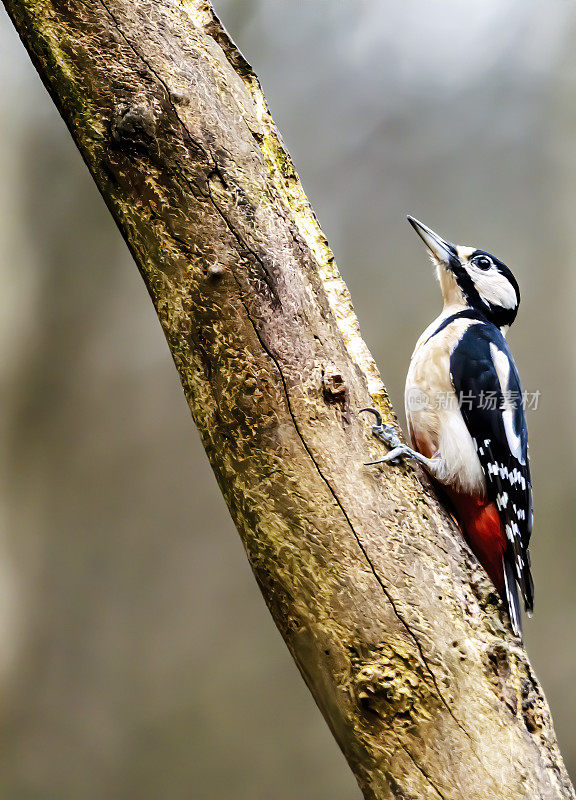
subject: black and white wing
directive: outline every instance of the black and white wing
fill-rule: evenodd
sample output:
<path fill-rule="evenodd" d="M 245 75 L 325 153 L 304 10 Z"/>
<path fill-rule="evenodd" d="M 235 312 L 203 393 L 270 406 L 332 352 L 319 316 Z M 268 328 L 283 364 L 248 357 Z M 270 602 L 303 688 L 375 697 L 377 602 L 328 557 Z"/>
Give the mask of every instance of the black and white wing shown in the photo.
<path fill-rule="evenodd" d="M 520 586 L 526 611 L 531 612 L 533 608 L 533 584 L 530 568 L 529 544 L 532 530 L 532 491 L 529 466 L 527 430 L 521 384 L 515 364 L 504 337 L 498 328 L 489 323 L 472 324 L 453 350 L 450 361 L 451 376 L 464 420 L 474 441 L 486 480 L 488 497 L 495 502 L 508 540 L 508 547 L 504 557 L 504 572 L 511 619 L 516 630 L 520 630 L 520 616 L 516 583 Z"/>

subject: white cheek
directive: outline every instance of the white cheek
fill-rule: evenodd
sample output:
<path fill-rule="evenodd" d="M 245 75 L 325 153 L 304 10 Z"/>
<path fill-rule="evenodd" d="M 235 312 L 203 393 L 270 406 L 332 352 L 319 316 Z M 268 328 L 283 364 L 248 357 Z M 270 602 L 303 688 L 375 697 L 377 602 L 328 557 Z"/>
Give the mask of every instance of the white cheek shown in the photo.
<path fill-rule="evenodd" d="M 514 309 L 517 305 L 517 299 L 515 290 L 506 277 L 501 274 L 495 269 L 491 269 L 487 271 L 471 268 L 469 272 L 479 293 L 482 298 L 493 305 L 508 309 Z"/>

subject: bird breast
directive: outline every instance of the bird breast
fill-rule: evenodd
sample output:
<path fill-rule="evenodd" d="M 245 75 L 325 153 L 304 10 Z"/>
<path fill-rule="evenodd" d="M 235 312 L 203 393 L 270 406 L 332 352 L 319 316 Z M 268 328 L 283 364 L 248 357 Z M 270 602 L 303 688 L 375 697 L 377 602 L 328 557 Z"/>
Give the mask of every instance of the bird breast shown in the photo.
<path fill-rule="evenodd" d="M 466 426 L 452 382 L 450 370 L 450 355 L 466 331 L 476 321 L 468 319 L 456 319 L 436 334 L 439 327 L 449 314 L 445 312 L 422 334 L 413 353 L 407 378 L 405 394 L 406 414 L 413 447 L 429 458 L 437 458 L 438 469 L 434 477 L 457 492 L 483 497 L 486 492 L 486 482 L 473 440 Z"/>

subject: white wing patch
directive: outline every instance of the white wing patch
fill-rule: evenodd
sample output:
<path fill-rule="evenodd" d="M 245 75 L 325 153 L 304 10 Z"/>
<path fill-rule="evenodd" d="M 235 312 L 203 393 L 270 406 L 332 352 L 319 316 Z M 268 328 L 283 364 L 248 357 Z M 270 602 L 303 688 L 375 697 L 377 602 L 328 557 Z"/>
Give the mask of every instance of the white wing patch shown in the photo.
<path fill-rule="evenodd" d="M 490 349 L 492 358 L 499 381 L 503 398 L 502 415 L 507 441 L 511 452 L 523 466 L 525 463 L 522 453 L 522 445 L 520 435 L 516 432 L 514 424 L 515 407 L 509 396 L 509 385 L 510 363 L 507 355 L 499 349 L 494 343 L 490 343 Z M 519 403 L 522 398 L 517 398 Z"/>

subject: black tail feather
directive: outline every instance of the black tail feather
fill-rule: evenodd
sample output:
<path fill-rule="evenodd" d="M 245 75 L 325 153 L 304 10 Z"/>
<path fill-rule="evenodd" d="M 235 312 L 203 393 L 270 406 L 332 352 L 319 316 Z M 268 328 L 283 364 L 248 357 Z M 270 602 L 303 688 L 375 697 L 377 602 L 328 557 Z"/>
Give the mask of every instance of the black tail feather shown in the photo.
<path fill-rule="evenodd" d="M 514 568 L 514 556 L 510 553 L 505 553 L 503 560 L 506 600 L 508 608 L 508 612 L 514 633 L 522 639 L 522 624 L 519 597 Z"/>
<path fill-rule="evenodd" d="M 534 585 L 531 573 L 531 568 L 530 553 L 528 549 L 525 550 L 525 562 L 522 570 L 521 587 L 525 606 L 525 610 L 529 616 L 533 612 L 534 602 Z"/>

